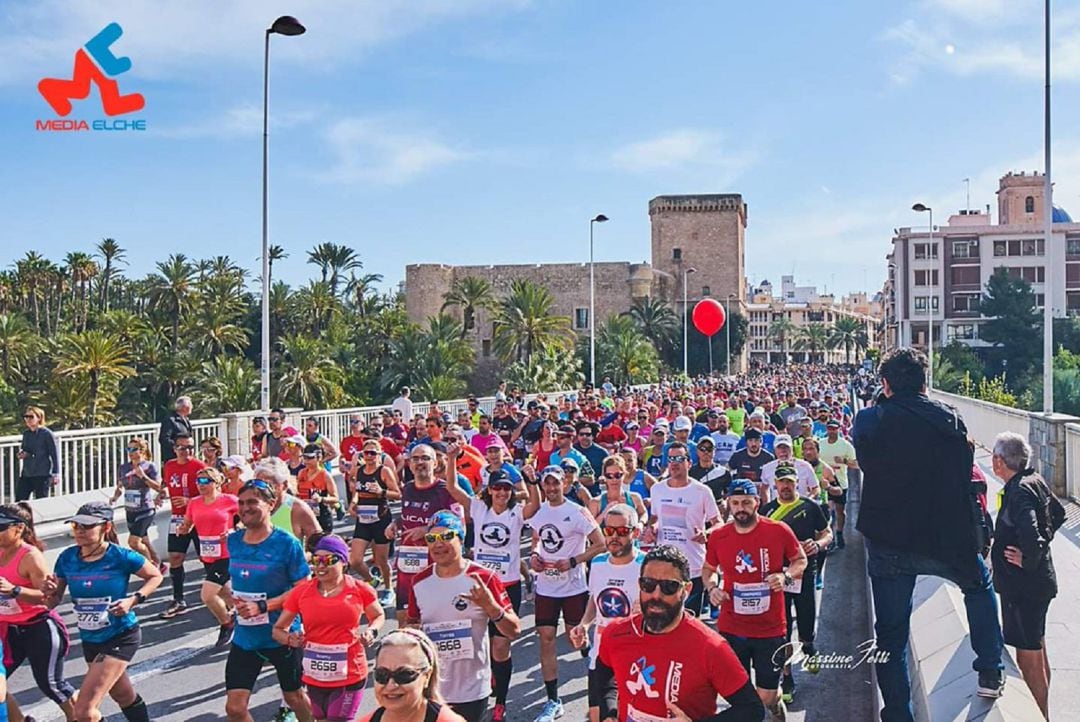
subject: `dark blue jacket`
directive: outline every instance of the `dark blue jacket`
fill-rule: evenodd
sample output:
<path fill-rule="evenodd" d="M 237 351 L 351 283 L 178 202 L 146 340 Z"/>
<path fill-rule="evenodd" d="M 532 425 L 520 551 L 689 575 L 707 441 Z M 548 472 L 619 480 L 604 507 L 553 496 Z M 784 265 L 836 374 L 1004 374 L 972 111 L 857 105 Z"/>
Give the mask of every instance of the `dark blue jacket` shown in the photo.
<path fill-rule="evenodd" d="M 52 431 L 46 427 L 39 427 L 36 431 L 24 430 L 22 434 L 21 448 L 27 455 L 22 464 L 20 477 L 44 477 L 60 474 L 60 469 L 56 439 Z"/>

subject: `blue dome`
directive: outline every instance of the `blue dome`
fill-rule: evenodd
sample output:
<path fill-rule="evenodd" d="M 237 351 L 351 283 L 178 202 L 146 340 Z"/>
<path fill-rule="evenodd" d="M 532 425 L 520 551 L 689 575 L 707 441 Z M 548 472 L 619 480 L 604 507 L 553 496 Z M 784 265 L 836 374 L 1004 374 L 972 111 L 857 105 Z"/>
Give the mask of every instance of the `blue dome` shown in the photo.
<path fill-rule="evenodd" d="M 1054 205 L 1052 215 L 1052 223 L 1073 223 L 1073 220 L 1068 212 L 1062 208 Z"/>

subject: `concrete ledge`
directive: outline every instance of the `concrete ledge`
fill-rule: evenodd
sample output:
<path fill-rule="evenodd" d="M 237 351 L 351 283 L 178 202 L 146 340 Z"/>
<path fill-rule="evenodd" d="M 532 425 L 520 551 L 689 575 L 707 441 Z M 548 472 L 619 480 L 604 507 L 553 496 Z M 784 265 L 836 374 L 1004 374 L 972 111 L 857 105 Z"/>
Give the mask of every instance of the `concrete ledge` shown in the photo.
<path fill-rule="evenodd" d="M 1007 649 L 1004 655 L 1006 686 L 1004 695 L 995 701 L 976 696 L 977 677 L 972 668 L 975 655 L 970 646 L 966 612 L 962 594 L 955 585 L 936 577 L 919 577 L 914 589 L 911 622 L 909 665 L 912 687 L 912 698 L 916 721 L 953 722 L 982 720 L 1008 722 L 1030 722 L 1043 718 Z"/>

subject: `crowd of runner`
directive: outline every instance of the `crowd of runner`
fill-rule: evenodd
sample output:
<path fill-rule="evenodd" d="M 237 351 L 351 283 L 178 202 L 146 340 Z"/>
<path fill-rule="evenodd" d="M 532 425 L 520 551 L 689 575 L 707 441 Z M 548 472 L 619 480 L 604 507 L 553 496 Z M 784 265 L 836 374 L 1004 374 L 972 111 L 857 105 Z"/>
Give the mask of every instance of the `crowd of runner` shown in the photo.
<path fill-rule="evenodd" d="M 150 718 L 126 671 L 140 644 L 138 608 L 168 577 L 172 599 L 162 619 L 187 613 L 185 560 L 193 548 L 204 568 L 200 598 L 217 622 L 216 648 L 227 648 L 225 713 L 229 720 L 249 720 L 250 694 L 263 667 L 273 665 L 282 696 L 278 719 L 355 721 L 370 675 L 378 709 L 364 720 L 502 720 L 522 716 L 508 711 L 514 640 L 524 632 L 522 604 L 531 600 L 545 701 L 534 721 L 549 722 L 564 715 L 557 648 L 560 623 L 567 641 L 587 659 L 590 720 L 783 720 L 796 686 L 788 659 L 797 651 L 813 659 L 817 603 L 829 554 L 843 550 L 849 470 L 859 467 L 849 436 L 857 398 L 870 398 L 868 383 L 851 369 L 805 365 L 759 369 L 747 375 L 619 389 L 610 384 L 526 401 L 518 391 L 501 389 L 489 409 L 473 399 L 456 415 L 431 407 L 415 415 L 407 390 L 380 414 L 351 416 L 345 438 L 329 440 L 312 417 L 294 429 L 280 408 L 254 420 L 248 455 L 223 456 L 218 438 L 196 444 L 186 419 L 192 404 L 185 396 L 162 432 L 163 460 L 156 462 L 145 438 L 130 438 L 110 501 L 86 503 L 70 521 L 75 541 L 48 570 L 27 504 L 0 504 L 0 628 L 7 676 L 27 662 L 40 689 L 71 720 L 97 720 L 106 693 L 132 722 Z M 68 628 L 55 609 L 69 594 L 88 672 L 78 691 L 63 677 Z M 168 503 L 171 514 L 164 556 L 148 536 L 158 507 Z M 123 498 L 127 545 L 118 543 L 113 504 Z M 348 516 L 352 534 L 332 532 Z M 6 713 L 24 719 L 10 695 Z M 391 609 L 397 628 L 384 630 Z"/>

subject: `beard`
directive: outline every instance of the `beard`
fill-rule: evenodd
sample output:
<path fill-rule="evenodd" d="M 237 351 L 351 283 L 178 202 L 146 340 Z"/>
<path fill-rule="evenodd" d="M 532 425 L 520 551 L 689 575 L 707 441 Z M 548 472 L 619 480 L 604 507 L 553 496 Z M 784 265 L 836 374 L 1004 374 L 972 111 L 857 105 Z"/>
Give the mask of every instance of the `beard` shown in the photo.
<path fill-rule="evenodd" d="M 744 512 L 740 511 L 733 514 L 733 518 L 737 526 L 744 528 L 752 526 L 756 519 L 756 512 Z"/>
<path fill-rule="evenodd" d="M 682 604 L 672 605 L 662 601 L 651 601 L 642 607 L 643 619 L 643 625 L 647 632 L 658 633 L 675 621 L 682 612 Z"/>

